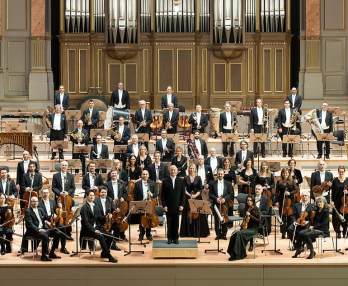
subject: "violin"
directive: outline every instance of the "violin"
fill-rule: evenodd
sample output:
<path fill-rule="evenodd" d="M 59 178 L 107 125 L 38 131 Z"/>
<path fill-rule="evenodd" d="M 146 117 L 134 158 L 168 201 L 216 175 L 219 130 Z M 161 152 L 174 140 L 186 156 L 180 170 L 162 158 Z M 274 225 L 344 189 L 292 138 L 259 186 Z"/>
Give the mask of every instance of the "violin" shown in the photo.
<path fill-rule="evenodd" d="M 341 200 L 342 204 L 342 207 L 341 205 L 340 211 L 343 215 L 348 214 L 348 195 L 346 195 L 344 194 Z"/>
<path fill-rule="evenodd" d="M 13 227 L 15 224 L 15 217 L 13 212 L 11 208 L 9 208 L 6 210 L 5 217 L 5 221 L 3 225 L 7 227 L 5 228 L 13 228 Z"/>
<path fill-rule="evenodd" d="M 315 211 L 313 211 L 309 214 L 308 212 L 304 211 L 303 213 L 302 211 L 299 217 L 296 222 L 297 224 L 301 226 L 305 226 L 307 223 L 309 218 L 312 225 L 313 223 L 314 218 L 315 216 Z"/>
<path fill-rule="evenodd" d="M 330 181 L 324 181 L 324 182 L 320 184 L 322 185 L 317 185 L 312 188 L 313 196 L 315 197 L 322 196 L 323 193 L 329 190 L 331 186 Z"/>
<path fill-rule="evenodd" d="M 249 222 L 251 217 L 250 215 L 245 215 L 241 224 L 241 229 L 247 229 L 248 227 Z M 254 208 L 255 207 L 253 207 L 250 208 L 246 211 L 250 213 Z"/>

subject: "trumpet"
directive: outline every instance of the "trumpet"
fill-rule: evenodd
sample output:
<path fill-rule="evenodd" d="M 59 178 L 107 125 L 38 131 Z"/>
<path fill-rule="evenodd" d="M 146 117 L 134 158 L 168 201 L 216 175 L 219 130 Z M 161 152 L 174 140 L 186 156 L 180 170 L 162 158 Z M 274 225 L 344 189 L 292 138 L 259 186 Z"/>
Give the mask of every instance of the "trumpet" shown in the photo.
<path fill-rule="evenodd" d="M 136 133 L 141 129 L 139 128 L 146 127 L 147 123 L 146 124 L 146 120 L 143 120 L 135 130 Z"/>
<path fill-rule="evenodd" d="M 268 105 L 266 104 L 264 105 L 263 116 L 263 120 L 262 118 L 263 126 L 263 130 L 264 128 L 263 133 L 269 134 L 268 133 L 269 123 L 269 118 Z"/>

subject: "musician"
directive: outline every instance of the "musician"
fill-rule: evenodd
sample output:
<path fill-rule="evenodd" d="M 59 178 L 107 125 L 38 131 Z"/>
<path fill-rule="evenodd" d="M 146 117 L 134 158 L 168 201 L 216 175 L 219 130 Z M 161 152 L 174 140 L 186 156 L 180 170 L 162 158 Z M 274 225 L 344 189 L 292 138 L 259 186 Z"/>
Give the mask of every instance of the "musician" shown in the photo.
<path fill-rule="evenodd" d="M 102 136 L 99 134 L 97 134 L 96 137 L 96 144 L 93 145 L 91 149 L 90 158 L 91 160 L 100 159 L 109 159 L 109 154 L 108 147 L 107 145 L 102 143 Z"/>
<path fill-rule="evenodd" d="M 85 198 L 86 196 L 88 191 L 91 190 L 95 192 L 95 193 L 99 191 L 99 189 L 103 184 L 103 179 L 101 175 L 96 173 L 96 166 L 95 162 L 91 161 L 87 166 L 88 170 L 88 173 L 82 177 L 82 188 L 85 192 Z"/>
<path fill-rule="evenodd" d="M 122 82 L 119 82 L 118 85 L 118 89 L 113 91 L 112 93 L 111 100 L 111 106 L 119 109 L 126 110 L 130 109 L 130 99 L 128 91 L 124 89 L 124 86 Z"/>
<path fill-rule="evenodd" d="M 60 105 L 56 105 L 55 108 L 55 112 L 48 115 L 49 124 L 50 130 L 50 142 L 55 141 L 60 141 L 64 140 L 66 134 L 68 129 L 67 126 L 67 121 L 65 115 L 66 114 L 62 114 L 62 110 Z M 62 148 L 58 148 L 59 153 L 59 157 L 60 159 L 64 159 L 63 153 L 63 149 Z M 55 160 L 56 152 L 52 152 L 51 160 Z"/>
<path fill-rule="evenodd" d="M 137 157 L 139 154 L 139 149 L 142 144 L 141 145 L 138 141 L 138 136 L 135 134 L 134 133 L 131 137 L 131 141 L 127 148 L 127 154 L 128 158 L 131 154 L 133 154 Z"/>
<path fill-rule="evenodd" d="M 210 185 L 210 190 L 209 195 L 213 205 L 216 205 L 221 213 L 222 207 L 221 209 L 222 205 L 225 205 L 227 210 L 228 201 L 234 201 L 234 195 L 233 188 L 230 182 L 224 180 L 224 173 L 223 169 L 218 169 L 217 174 L 217 180 L 213 181 Z M 215 227 L 216 239 L 222 239 L 227 240 L 226 236 L 227 232 L 227 223 L 221 223 L 219 217 L 214 210 L 214 217 Z"/>
<path fill-rule="evenodd" d="M 97 220 L 98 210 L 94 203 L 95 195 L 93 191 L 89 191 L 87 195 L 87 199 L 85 204 L 81 208 L 81 230 L 80 234 L 81 242 L 83 237 L 92 237 L 99 240 L 102 250 L 101 254 L 101 258 L 108 258 L 108 262 L 117 263 L 117 259 L 112 256 L 110 252 L 109 246 L 104 235 L 95 227 Z"/>
<path fill-rule="evenodd" d="M 94 103 L 93 99 L 90 99 L 88 103 L 88 108 L 85 110 L 84 110 L 80 119 L 81 120 L 82 120 L 84 124 L 84 128 L 90 132 L 91 129 L 96 128 L 99 120 L 99 111 L 94 108 Z"/>
<path fill-rule="evenodd" d="M 224 107 L 225 111 L 221 113 L 220 112 L 219 131 L 221 133 L 235 133 L 237 120 L 235 112 L 231 112 L 231 107 L 230 103 L 226 103 Z M 233 156 L 234 154 L 234 143 L 224 142 L 222 143 L 223 147 L 223 154 L 226 158 L 228 155 Z M 230 146 L 229 151 L 228 148 L 229 144 Z"/>
<path fill-rule="evenodd" d="M 161 139 L 157 140 L 156 143 L 156 151 L 160 152 L 160 153 L 162 157 L 162 161 L 166 162 L 170 162 L 171 160 L 174 156 L 175 144 L 173 140 L 167 137 L 167 131 L 164 129 L 162 129 L 161 134 Z"/>
<path fill-rule="evenodd" d="M 230 159 L 228 158 L 223 158 L 222 164 L 222 168 L 224 171 L 224 179 L 231 183 L 233 187 L 235 185 L 237 181 L 236 177 L 236 173 L 235 172 L 232 168 Z"/>
<path fill-rule="evenodd" d="M 261 235 L 265 235 L 267 236 L 271 231 L 271 216 L 270 218 L 271 210 L 270 206 L 272 203 L 271 198 L 270 198 L 265 195 L 263 195 L 264 188 L 262 185 L 258 184 L 255 187 L 255 194 L 254 199 L 256 207 L 259 209 L 261 217 L 260 218 L 260 226 L 264 225 L 266 227 L 265 231 L 261 228 L 260 227 L 258 231 Z"/>
<path fill-rule="evenodd" d="M 36 170 L 36 166 L 35 162 L 31 162 L 28 167 L 28 172 L 24 175 L 23 179 L 23 183 L 21 187 L 21 191 L 20 196 L 22 198 L 24 197 L 24 193 L 29 191 L 33 191 L 38 193 L 42 188 L 43 185 L 41 173 L 37 172 Z"/>
<path fill-rule="evenodd" d="M 328 111 L 328 103 L 323 101 L 321 110 L 316 110 L 316 114 L 320 124 L 321 128 L 323 131 L 323 133 L 328 134 L 333 132 L 333 116 L 332 112 Z M 323 154 L 323 145 L 325 142 L 325 157 L 326 159 L 330 159 L 330 141 L 317 141 L 317 147 L 318 155 L 317 159 L 321 158 Z"/>
<path fill-rule="evenodd" d="M 148 169 L 149 173 L 149 177 L 151 181 L 158 183 L 162 183 L 162 181 L 164 178 L 169 176 L 168 166 L 165 164 L 161 162 L 161 156 L 160 152 L 156 151 L 154 154 L 154 163 L 149 165 Z"/>
<path fill-rule="evenodd" d="M 181 222 L 180 229 L 180 237 L 207 237 L 210 233 L 206 214 L 200 214 L 196 216 L 198 217 L 193 217 L 190 211 L 190 205 L 188 200 L 191 199 L 198 200 L 202 200 L 201 193 L 203 189 L 202 179 L 196 174 L 196 167 L 193 163 L 189 167 L 188 175 L 184 179 L 185 193 L 184 208 L 182 212 Z"/>
<path fill-rule="evenodd" d="M 177 97 L 174 93 L 173 95 L 173 90 L 171 86 L 168 86 L 167 89 L 167 94 L 162 96 L 161 101 L 161 109 L 168 108 L 168 104 L 171 103 L 174 105 L 174 108 L 178 108 Z"/>
<path fill-rule="evenodd" d="M 297 93 L 297 89 L 296 87 L 292 87 L 291 92 L 291 94 L 287 96 L 287 101 L 289 101 L 290 105 L 290 107 L 292 110 L 300 112 L 301 115 L 302 97 L 298 94 Z"/>
<path fill-rule="evenodd" d="M 233 234 L 230 239 L 228 247 L 227 252 L 230 256 L 229 261 L 244 259 L 247 255 L 246 250 L 246 246 L 249 241 L 249 246 L 248 251 L 250 252 L 254 249 L 253 241 L 253 237 L 257 234 L 260 222 L 260 212 L 258 208 L 255 204 L 254 198 L 250 195 L 247 195 L 246 201 L 245 216 L 242 223 L 242 228 L 234 233 Z"/>
<path fill-rule="evenodd" d="M 145 168 L 147 171 L 149 166 L 152 162 L 151 158 L 149 155 L 147 149 L 145 145 L 141 145 L 139 149 L 139 153 L 137 159 L 137 164 L 143 171 Z"/>
<path fill-rule="evenodd" d="M 2 167 L 2 168 L 0 171 L 0 193 L 1 193 L 5 194 L 6 198 L 8 198 L 12 199 L 16 197 L 17 197 L 17 192 L 15 183 L 10 177 L 8 173 L 8 168 L 6 167 Z"/>
<path fill-rule="evenodd" d="M 292 159 L 291 158 L 288 162 L 288 166 L 289 168 L 290 174 L 293 178 L 295 184 L 299 186 L 301 183 L 302 185 L 303 179 L 302 174 L 300 170 L 296 168 L 296 160 Z"/>
<path fill-rule="evenodd" d="M 56 203 L 56 201 L 49 198 L 49 191 L 48 189 L 44 189 L 43 191 L 42 189 L 42 197 L 39 201 L 38 208 L 42 210 L 45 218 L 46 217 L 49 221 L 52 217 L 56 218 L 57 214 L 57 212 L 56 214 L 57 209 L 62 208 L 62 204 L 60 202 Z M 66 248 L 66 238 L 62 233 L 59 238 L 60 238 L 61 245 L 60 252 L 64 254 L 70 254 L 70 253 Z M 57 222 L 56 227 L 61 227 L 59 230 L 65 234 L 67 235 L 66 228 L 64 228 L 58 223 Z"/>
<path fill-rule="evenodd" d="M 275 180 L 273 175 L 271 171 L 270 170 L 268 163 L 266 161 L 262 161 L 260 167 L 260 171 L 259 171 L 255 180 L 255 185 L 259 184 L 265 189 L 267 194 L 273 193 L 273 192 L 275 185 Z"/>
<path fill-rule="evenodd" d="M 146 101 L 144 100 L 140 100 L 139 103 L 139 108 L 135 113 L 136 127 L 135 131 L 137 132 L 135 133 L 145 133 L 150 134 L 151 128 L 150 130 L 150 125 L 152 122 L 152 114 L 150 110 L 146 108 Z"/>
<path fill-rule="evenodd" d="M 184 156 L 182 147 L 178 146 L 175 149 L 175 154 L 177 154 L 173 157 L 171 161 L 171 165 L 175 165 L 177 167 L 178 171 L 177 177 L 182 177 L 182 178 L 186 176 L 187 165 L 188 161 L 187 157 Z M 203 161 L 204 163 L 204 158 Z"/>
<path fill-rule="evenodd" d="M 177 176 L 178 170 L 176 166 L 172 165 L 169 167 L 170 176 L 163 179 L 161 198 L 162 205 L 167 217 L 167 224 L 168 228 L 167 233 L 167 244 L 175 243 L 173 244 L 179 244 L 179 213 L 183 211 L 185 190 L 183 179 Z"/>
<path fill-rule="evenodd" d="M 61 171 L 53 175 L 52 184 L 52 189 L 57 199 L 61 194 L 64 195 L 70 195 L 73 199 L 75 192 L 75 188 L 74 176 L 70 173 L 67 171 L 68 167 L 68 162 L 66 161 L 62 161 L 60 165 L 60 169 Z"/>
<path fill-rule="evenodd" d="M 5 253 L 10 253 L 12 252 L 11 241 L 13 240 L 12 236 L 13 232 L 12 228 L 10 224 L 14 224 L 14 222 L 12 221 L 8 221 L 6 217 L 7 212 L 11 212 L 13 215 L 13 213 L 9 205 L 5 203 L 6 198 L 4 194 L 0 192 L 0 245 L 0 249 L 1 255 L 5 255 Z"/>
<path fill-rule="evenodd" d="M 154 182 L 153 183 L 150 179 L 149 181 L 149 173 L 147 170 L 143 170 L 141 174 L 141 180 L 140 180 L 135 183 L 134 196 L 134 200 L 137 201 L 141 201 L 145 200 L 156 199 L 158 195 Z M 140 219 L 139 228 L 140 232 L 139 233 L 139 241 L 143 241 L 145 233 L 146 233 L 146 237 L 149 241 L 153 241 L 152 240 L 151 228 L 146 228 L 146 229 L 141 225 L 141 221 Z"/>
<path fill-rule="evenodd" d="M 131 131 L 129 127 L 125 125 L 125 118 L 122 116 L 120 116 L 118 120 L 118 124 L 117 124 L 115 129 L 114 130 L 117 134 L 113 137 L 114 141 L 114 145 L 127 145 L 129 140 L 131 137 Z"/>
<path fill-rule="evenodd" d="M 348 179 L 345 175 L 345 167 L 343 166 L 339 166 L 338 169 L 338 177 L 334 178 L 332 182 L 332 202 L 333 202 L 336 209 L 342 216 L 342 212 L 341 209 L 343 205 L 343 203 L 347 201 L 348 203 L 348 197 L 345 195 L 348 195 L 348 190 L 347 192 L 348 184 Z M 333 211 L 332 214 L 332 222 L 334 230 L 337 236 L 337 238 L 340 238 L 345 236 L 347 231 L 347 225 L 346 223 L 342 223 L 342 220 L 337 213 L 337 212 Z M 343 227 L 342 237 L 341 235 L 341 226 Z"/>
<path fill-rule="evenodd" d="M 85 165 L 86 161 L 85 154 L 80 153 L 74 153 L 74 146 L 77 145 L 88 145 L 89 141 L 89 134 L 88 130 L 84 129 L 83 126 L 83 121 L 78 119 L 77 124 L 77 128 L 73 131 L 71 132 L 70 136 L 70 140 L 73 144 L 72 145 L 72 159 L 80 159 L 81 163 L 82 171 L 83 174 L 85 174 Z M 78 173 L 78 169 L 74 171 L 76 172 L 74 173 Z"/>
<path fill-rule="evenodd" d="M 236 153 L 235 160 L 235 166 L 237 166 L 239 173 L 244 167 L 244 162 L 247 160 L 251 159 L 253 162 L 254 164 L 254 154 L 253 152 L 248 150 L 248 143 L 244 140 L 243 139 L 240 143 L 240 150 Z"/>
<path fill-rule="evenodd" d="M 242 193 L 254 193 L 255 183 L 257 175 L 257 172 L 253 165 L 253 160 L 251 159 L 247 159 L 244 163 L 244 167 L 242 171 L 240 172 L 239 185 L 239 192 Z"/>
<path fill-rule="evenodd" d="M 138 167 L 137 161 L 137 157 L 133 154 L 129 156 L 129 163 L 127 168 L 128 182 L 131 180 L 138 180 L 141 176 L 142 170 L 139 165 Z"/>
<path fill-rule="evenodd" d="M 38 208 L 38 197 L 31 197 L 30 207 L 25 210 L 25 221 L 26 231 L 23 237 L 21 250 L 22 254 L 26 251 L 23 243 L 28 236 L 33 237 L 41 241 L 42 246 L 42 250 L 41 261 L 52 261 L 52 259 L 59 259 L 60 257 L 56 255 L 54 251 L 58 248 L 60 235 L 57 231 L 48 228 L 52 226 L 47 217 L 46 218 L 42 209 Z M 49 249 L 49 237 L 53 237 L 53 242 L 50 252 Z"/>
<path fill-rule="evenodd" d="M 169 103 L 168 105 L 168 109 L 164 112 L 163 116 L 163 120 L 164 128 L 167 132 L 169 134 L 173 134 L 177 133 L 177 127 L 179 119 L 179 112 L 178 110 L 174 110 L 174 106 L 173 103 Z"/>
<path fill-rule="evenodd" d="M 114 164 L 110 172 L 108 173 L 107 180 L 110 180 L 111 176 L 111 172 L 114 170 L 118 171 L 117 172 L 117 178 L 123 182 L 123 183 L 127 183 L 128 182 L 128 178 L 126 170 L 125 169 L 127 168 L 123 168 L 121 161 L 117 159 L 114 159 Z"/>
<path fill-rule="evenodd" d="M 255 107 L 251 109 L 250 118 L 251 133 L 255 133 L 257 134 L 262 133 L 266 133 L 266 130 L 267 126 L 265 126 L 267 118 L 266 109 L 264 109 L 262 105 L 263 105 L 262 99 L 258 98 L 257 100 L 256 98 L 256 107 Z M 261 154 L 262 158 L 265 158 L 265 142 L 261 143 L 259 143 L 255 142 L 253 148 L 254 154 L 257 155 L 258 153 L 258 144 L 262 145 L 261 146 Z"/>
<path fill-rule="evenodd" d="M 211 148 L 210 151 L 210 155 L 205 161 L 205 165 L 209 166 L 211 169 L 213 173 L 213 175 L 216 175 L 218 169 L 222 168 L 222 158 L 216 155 L 216 150 L 215 148 Z"/>
<path fill-rule="evenodd" d="M 311 174 L 311 181 L 310 186 L 311 192 L 311 196 L 312 200 L 314 198 L 313 189 L 314 186 L 320 186 L 322 183 L 327 182 L 329 189 L 322 194 L 322 196 L 328 201 L 326 202 L 330 202 L 330 190 L 332 185 L 333 175 L 330 171 L 326 171 L 326 162 L 322 160 L 321 159 L 318 163 L 318 167 L 317 171 L 316 171 Z"/>
<path fill-rule="evenodd" d="M 203 156 L 201 154 L 198 159 L 196 172 L 197 174 L 201 179 L 203 185 L 209 184 L 214 180 L 214 176 L 211 167 L 207 165 L 205 165 L 205 161 Z"/>
<path fill-rule="evenodd" d="M 201 155 L 203 155 L 205 159 L 206 158 L 208 154 L 208 149 L 205 140 L 201 139 L 200 137 L 200 133 L 197 129 L 194 133 L 194 137 L 192 141 L 192 148 L 188 148 L 188 153 L 190 158 L 197 158 Z"/>
<path fill-rule="evenodd" d="M 59 89 L 56 93 L 55 91 L 54 100 L 54 106 L 59 105 L 60 105 L 62 112 L 63 112 L 69 108 L 69 94 L 65 92 L 65 89 L 63 85 L 61 85 L 60 84 Z"/>
<path fill-rule="evenodd" d="M 202 113 L 202 109 L 201 105 L 196 105 L 196 112 L 192 113 L 191 114 L 189 118 L 189 124 L 191 124 L 192 132 L 193 133 L 197 130 L 201 132 L 202 133 L 204 133 L 206 126 L 207 128 L 208 122 L 208 117 L 206 114 Z"/>

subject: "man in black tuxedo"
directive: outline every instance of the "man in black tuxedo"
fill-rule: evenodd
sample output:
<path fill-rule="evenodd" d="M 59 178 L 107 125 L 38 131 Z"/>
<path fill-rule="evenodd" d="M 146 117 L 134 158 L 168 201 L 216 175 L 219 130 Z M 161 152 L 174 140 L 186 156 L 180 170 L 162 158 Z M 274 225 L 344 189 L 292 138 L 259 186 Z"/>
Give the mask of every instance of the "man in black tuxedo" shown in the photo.
<path fill-rule="evenodd" d="M 221 205 L 226 205 L 229 200 L 233 202 L 234 198 L 234 194 L 232 186 L 230 182 L 224 180 L 224 171 L 220 168 L 217 173 L 217 180 L 213 181 L 210 185 L 210 190 L 209 195 L 212 202 L 213 206 L 216 205 L 219 210 L 221 209 Z M 227 223 L 221 223 L 217 214 L 214 209 L 214 217 L 215 227 L 216 239 L 220 238 L 221 239 L 227 240 L 226 236 L 227 232 Z"/>
<path fill-rule="evenodd" d="M 67 172 L 68 168 L 68 162 L 66 161 L 62 161 L 60 165 L 60 172 L 57 173 L 53 175 L 52 184 L 52 189 L 57 199 L 61 194 L 65 196 L 69 195 L 73 198 L 74 198 L 75 190 L 76 189 L 75 184 L 74 177 L 71 173 Z"/>
<path fill-rule="evenodd" d="M 194 133 L 194 137 L 192 141 L 192 143 L 194 146 L 194 147 L 198 152 L 198 156 L 203 155 L 205 159 L 206 158 L 208 154 L 208 151 L 206 142 L 202 139 L 200 137 L 200 133 L 197 129 Z M 188 153 L 190 157 L 191 158 L 197 157 L 193 154 L 193 152 L 192 148 L 188 148 Z"/>
<path fill-rule="evenodd" d="M 161 160 L 161 156 L 160 152 L 156 151 L 154 154 L 154 163 L 150 165 L 149 165 L 148 169 L 149 173 L 149 177 L 151 181 L 156 182 L 162 183 L 162 182 L 164 178 L 169 176 L 168 167 L 167 165 L 162 163 Z"/>
<path fill-rule="evenodd" d="M 152 114 L 150 110 L 146 108 L 146 104 L 145 100 L 140 100 L 139 103 L 140 108 L 135 112 L 136 127 L 135 132 L 138 133 L 145 133 L 150 135 L 151 129 L 150 130 L 150 125 L 152 122 Z M 148 150 L 148 142 L 144 143 Z"/>
<path fill-rule="evenodd" d="M 0 170 L 0 193 L 1 193 L 5 194 L 6 198 L 13 198 L 17 197 L 17 191 L 15 183 L 9 176 L 8 173 L 8 169 L 9 168 L 5 167 Z"/>
<path fill-rule="evenodd" d="M 130 109 L 130 99 L 128 91 L 124 89 L 124 86 L 122 82 L 119 82 L 118 85 L 118 89 L 113 91 L 112 93 L 111 100 L 111 106 L 120 109 L 125 110 Z"/>
<path fill-rule="evenodd" d="M 131 136 L 131 132 L 130 127 L 129 127 L 124 124 L 125 120 L 123 116 L 120 116 L 118 120 L 118 124 L 114 130 L 116 134 L 113 138 L 114 142 L 114 146 L 119 145 L 128 145 L 128 141 L 130 140 Z M 114 159 L 118 159 L 122 161 L 125 166 L 126 160 L 126 154 L 122 153 L 114 153 Z"/>
<path fill-rule="evenodd" d="M 164 128 L 161 132 L 161 139 L 158 139 L 156 142 L 156 151 L 160 152 L 160 153 L 162 157 L 162 161 L 166 162 L 170 162 L 174 156 L 175 146 L 175 144 L 173 140 L 168 138 L 167 136 L 167 132 Z"/>
<path fill-rule="evenodd" d="M 236 129 L 237 118 L 236 117 L 236 113 L 232 112 L 231 111 L 231 104 L 226 102 L 225 107 L 225 111 L 221 113 L 220 112 L 219 131 L 221 133 L 235 133 Z M 222 143 L 223 147 L 223 154 L 226 158 L 228 155 L 233 156 L 234 154 L 234 143 L 224 142 Z M 229 151 L 228 148 L 229 144 L 230 146 Z"/>
<path fill-rule="evenodd" d="M 88 108 L 84 110 L 82 114 L 80 119 L 82 120 L 84 124 L 84 128 L 90 132 L 90 130 L 97 127 L 99 119 L 99 111 L 95 108 L 94 107 L 94 103 L 93 99 L 90 99 L 88 103 Z"/>
<path fill-rule="evenodd" d="M 209 166 L 211 168 L 213 175 L 216 175 L 218 169 L 223 167 L 223 158 L 220 157 L 216 155 L 216 150 L 215 148 L 211 148 L 210 151 L 210 155 L 205 161 L 205 165 Z"/>
<path fill-rule="evenodd" d="M 138 141 L 138 136 L 135 134 L 134 133 L 131 137 L 131 142 L 127 147 L 127 157 L 128 157 L 132 154 L 134 154 L 137 158 L 139 154 L 139 149 L 142 144 L 141 145 Z"/>
<path fill-rule="evenodd" d="M 91 159 L 93 160 L 98 159 L 109 159 L 109 154 L 108 147 L 107 145 L 102 143 L 102 137 L 99 133 L 96 137 L 96 144 L 93 145 L 91 149 L 90 158 Z"/>
<path fill-rule="evenodd" d="M 154 182 L 152 182 L 149 178 L 149 173 L 147 170 L 143 170 L 141 176 L 141 180 L 140 180 L 135 183 L 134 196 L 134 200 L 137 201 L 141 201 L 151 199 L 156 199 L 158 195 L 158 194 L 156 190 Z M 146 228 L 146 229 L 141 225 L 141 221 L 140 219 L 139 228 L 140 232 L 139 233 L 139 241 L 142 241 L 146 232 L 146 237 L 149 241 L 153 241 L 152 240 L 151 228 Z"/>
<path fill-rule="evenodd" d="M 193 133 L 197 130 L 201 132 L 202 133 L 204 133 L 206 126 L 207 128 L 208 122 L 208 117 L 206 114 L 202 113 L 202 109 L 201 105 L 196 105 L 196 112 L 191 113 L 190 117 L 189 118 L 189 124 L 191 124 L 192 132 Z"/>
<path fill-rule="evenodd" d="M 28 167 L 28 172 L 24 175 L 23 180 L 23 184 L 22 182 L 21 189 L 20 198 L 23 198 L 25 192 L 32 191 L 39 193 L 43 186 L 42 177 L 41 173 L 37 172 L 35 162 L 31 162 Z"/>
<path fill-rule="evenodd" d="M 244 162 L 250 159 L 254 162 L 254 154 L 253 152 L 248 150 L 248 143 L 244 140 L 243 139 L 240 143 L 240 150 L 236 153 L 235 160 L 235 165 L 238 169 L 240 172 L 244 167 Z"/>
<path fill-rule="evenodd" d="M 175 165 L 171 165 L 169 171 L 171 176 L 164 178 L 162 186 L 161 201 L 165 212 L 167 217 L 167 224 L 168 228 L 167 233 L 168 244 L 174 243 L 175 244 L 179 244 L 179 232 L 178 234 L 179 226 L 179 213 L 183 210 L 185 190 L 184 182 L 182 178 L 177 177 L 178 170 Z"/>
<path fill-rule="evenodd" d="M 70 134 L 70 140 L 72 143 L 72 159 L 80 159 L 81 163 L 82 171 L 83 175 L 85 174 L 86 162 L 85 154 L 79 153 L 74 153 L 74 146 L 77 145 L 84 145 L 84 146 L 88 145 L 89 141 L 89 134 L 88 130 L 84 129 L 83 126 L 83 122 L 82 120 L 78 120 L 77 124 L 77 128 Z M 76 169 L 74 173 L 78 173 L 79 169 Z"/>
<path fill-rule="evenodd" d="M 173 95 L 173 90 L 171 86 L 168 86 L 167 89 L 167 94 L 162 96 L 161 101 L 161 107 L 162 109 L 167 108 L 169 103 L 173 103 L 174 107 L 174 108 L 178 108 L 177 97 L 174 93 Z"/>
<path fill-rule="evenodd" d="M 117 263 L 117 259 L 116 259 L 111 255 L 109 246 L 105 236 L 103 236 L 102 232 L 95 227 L 97 220 L 99 210 L 98 209 L 94 202 L 95 198 L 95 195 L 93 191 L 89 191 L 86 198 L 86 202 L 81 208 L 80 215 L 81 213 L 81 225 L 80 240 L 81 242 L 83 237 L 92 237 L 98 240 L 101 246 L 102 250 L 101 254 L 101 258 L 108 258 L 109 262 Z"/>
<path fill-rule="evenodd" d="M 317 117 L 319 121 L 321 127 L 323 131 L 323 133 L 328 134 L 333 132 L 333 117 L 332 113 L 328 110 L 328 104 L 327 102 L 323 102 L 321 110 L 316 110 Z M 323 154 L 323 145 L 325 142 L 325 158 L 328 159 L 330 158 L 330 141 L 317 141 L 317 147 L 318 155 L 317 159 L 321 158 Z"/>
<path fill-rule="evenodd" d="M 60 85 L 59 88 L 59 90 L 55 92 L 54 99 L 54 106 L 58 105 L 62 106 L 61 107 L 62 112 L 63 112 L 69 108 L 69 94 L 65 92 L 64 86 L 62 85 Z"/>
<path fill-rule="evenodd" d="M 67 128 L 67 121 L 65 115 L 66 114 L 62 114 L 61 106 L 56 104 L 55 108 L 55 112 L 50 114 L 49 115 L 48 117 L 50 129 L 50 142 L 55 141 L 60 141 L 64 140 L 66 134 L 68 129 Z M 63 153 L 63 149 L 62 148 L 58 148 L 59 153 L 59 157 L 60 159 L 64 159 Z M 51 160 L 55 159 L 56 151 L 55 153 L 52 149 L 52 153 Z"/>
<path fill-rule="evenodd" d="M 271 217 L 268 217 L 271 213 L 270 205 L 271 203 L 267 197 L 268 196 L 262 195 L 263 191 L 263 187 L 259 184 L 255 186 L 255 198 L 254 196 L 255 202 L 255 207 L 256 205 L 259 210 L 261 215 L 261 223 L 260 221 L 261 228 L 259 228 L 259 233 L 263 235 L 268 235 L 271 231 Z M 267 227 L 266 228 L 265 234 L 263 228 L 262 230 L 262 226 L 263 226 Z"/>
<path fill-rule="evenodd" d="M 256 107 L 255 107 L 251 109 L 250 118 L 250 124 L 251 132 L 249 133 L 255 133 L 257 134 L 266 132 L 265 119 L 267 115 L 266 113 L 266 109 L 263 108 L 263 104 L 262 99 L 258 98 L 256 101 Z M 253 148 L 254 154 L 257 155 L 258 151 L 258 144 L 262 145 L 261 146 L 261 154 L 262 158 L 265 158 L 265 143 L 259 143 L 255 142 Z"/>
<path fill-rule="evenodd" d="M 328 182 L 330 189 L 324 192 L 322 195 L 326 200 L 328 202 L 330 202 L 330 195 L 331 187 L 333 179 L 333 174 L 329 171 L 326 170 L 326 162 L 322 160 L 321 159 L 318 163 L 318 167 L 317 171 L 316 171 L 311 174 L 311 181 L 310 186 L 311 194 L 311 198 L 314 199 L 313 191 L 313 187 L 315 186 L 319 186 L 324 182 Z"/>
<path fill-rule="evenodd" d="M 179 112 L 178 110 L 174 110 L 174 106 L 173 103 L 169 103 L 168 105 L 168 109 L 164 112 L 163 117 L 163 121 L 164 127 L 167 131 L 168 134 L 173 134 L 177 133 L 177 127 L 179 119 Z"/>
<path fill-rule="evenodd" d="M 101 175 L 96 173 L 96 166 L 95 162 L 91 161 L 89 163 L 87 167 L 88 169 L 88 173 L 83 176 L 82 183 L 82 188 L 85 192 L 85 198 L 88 191 L 91 190 L 95 192 L 99 191 L 99 189 L 103 184 L 103 179 Z"/>
<path fill-rule="evenodd" d="M 286 100 L 288 100 L 290 104 L 290 108 L 294 111 L 298 111 L 301 115 L 302 98 L 301 96 L 297 94 L 297 89 L 296 87 L 292 87 L 290 96 L 288 95 Z"/>
<path fill-rule="evenodd" d="M 213 182 L 214 178 L 212 170 L 210 166 L 206 165 L 205 166 L 205 161 L 204 156 L 200 155 L 198 159 L 197 170 L 197 176 L 200 176 L 203 184 L 209 184 L 212 180 Z"/>

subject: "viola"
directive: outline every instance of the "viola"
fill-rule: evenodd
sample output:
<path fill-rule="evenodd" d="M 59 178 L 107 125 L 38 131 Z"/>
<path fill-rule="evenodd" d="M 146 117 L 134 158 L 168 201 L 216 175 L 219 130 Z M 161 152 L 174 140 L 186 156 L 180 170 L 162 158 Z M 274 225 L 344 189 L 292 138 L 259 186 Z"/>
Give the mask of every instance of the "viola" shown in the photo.
<path fill-rule="evenodd" d="M 330 181 L 325 181 L 319 185 L 313 187 L 312 190 L 314 197 L 322 196 L 323 193 L 329 190 L 331 186 Z"/>
<path fill-rule="evenodd" d="M 343 195 L 341 201 L 342 205 L 340 209 L 340 211 L 343 215 L 348 214 L 348 195 Z"/>

